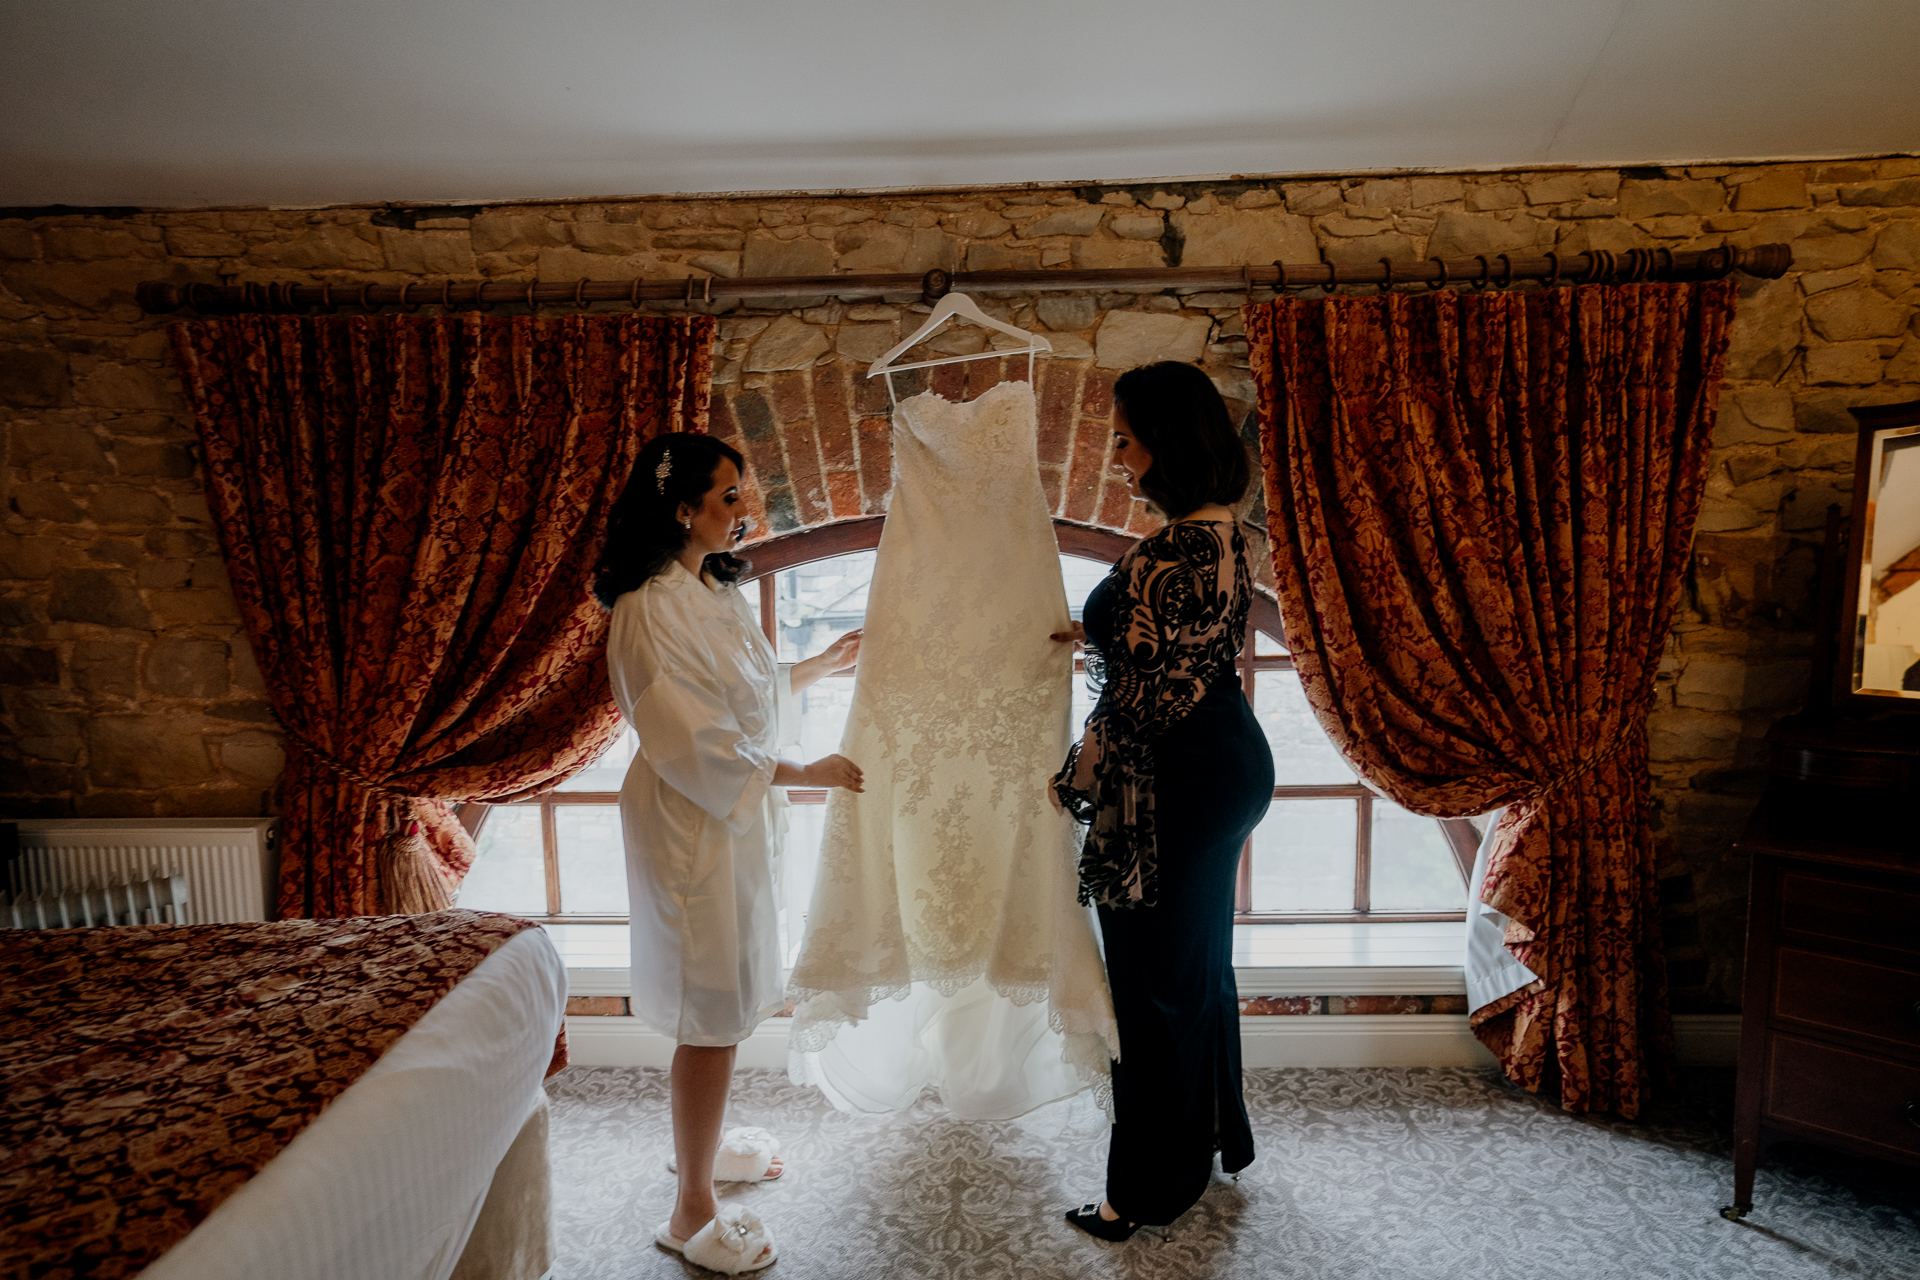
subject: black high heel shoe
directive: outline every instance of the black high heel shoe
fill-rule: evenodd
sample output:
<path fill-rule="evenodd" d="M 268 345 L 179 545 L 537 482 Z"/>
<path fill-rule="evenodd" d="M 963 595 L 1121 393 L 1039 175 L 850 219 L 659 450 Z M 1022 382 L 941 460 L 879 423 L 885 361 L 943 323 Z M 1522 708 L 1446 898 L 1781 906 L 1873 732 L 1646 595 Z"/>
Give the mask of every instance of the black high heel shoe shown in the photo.
<path fill-rule="evenodd" d="M 1131 1223 L 1121 1219 L 1108 1220 L 1101 1215 L 1098 1202 L 1087 1204 L 1078 1209 L 1068 1210 L 1065 1214 L 1066 1221 L 1097 1238 L 1111 1242 L 1121 1242 L 1130 1238 L 1140 1227 L 1140 1223 Z"/>

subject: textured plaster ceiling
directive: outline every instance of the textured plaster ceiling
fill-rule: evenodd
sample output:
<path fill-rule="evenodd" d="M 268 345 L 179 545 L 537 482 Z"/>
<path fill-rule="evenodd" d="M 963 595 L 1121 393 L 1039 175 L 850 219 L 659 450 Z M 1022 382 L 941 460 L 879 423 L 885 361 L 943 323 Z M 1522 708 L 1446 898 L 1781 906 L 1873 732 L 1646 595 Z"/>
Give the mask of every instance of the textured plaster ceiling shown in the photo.
<path fill-rule="evenodd" d="M 1126 180 L 1218 174 L 1794 157 L 1920 150 L 1919 0 L 1116 0 L 323 0 L 0 0 L 0 205 L 202 205 L 487 200 L 685 192 Z"/>

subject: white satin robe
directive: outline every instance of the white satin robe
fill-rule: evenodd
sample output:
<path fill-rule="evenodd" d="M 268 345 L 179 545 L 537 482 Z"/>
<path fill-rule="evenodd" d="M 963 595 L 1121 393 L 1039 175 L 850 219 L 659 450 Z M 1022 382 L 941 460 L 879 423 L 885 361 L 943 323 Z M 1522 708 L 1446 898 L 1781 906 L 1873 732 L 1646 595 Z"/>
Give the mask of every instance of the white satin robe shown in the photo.
<path fill-rule="evenodd" d="M 780 751 L 799 741 L 798 708 L 791 691 L 790 668 L 779 664 L 736 587 L 706 583 L 676 562 L 614 604 L 608 640 L 609 671 L 614 699 L 638 735 L 639 747 L 620 792 L 631 916 L 631 984 L 633 1015 L 682 1044 L 717 1047 L 738 1044 L 760 1021 L 784 1007 L 777 925 L 776 866 L 784 791 L 771 785 Z"/>

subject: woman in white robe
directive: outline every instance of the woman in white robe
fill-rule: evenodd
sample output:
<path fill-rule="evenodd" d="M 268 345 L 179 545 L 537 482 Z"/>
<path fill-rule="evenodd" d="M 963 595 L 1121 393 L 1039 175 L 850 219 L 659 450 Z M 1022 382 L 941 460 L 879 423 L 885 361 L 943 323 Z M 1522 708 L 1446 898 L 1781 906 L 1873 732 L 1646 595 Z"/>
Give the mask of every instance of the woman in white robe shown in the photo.
<path fill-rule="evenodd" d="M 736 449 L 706 436 L 674 432 L 647 443 L 613 515 L 594 593 L 612 612 L 607 652 L 613 695 L 638 736 L 639 748 L 620 792 L 630 898 L 633 1014 L 678 1042 L 669 1078 L 679 1189 L 672 1217 L 656 1237 L 663 1246 L 700 1262 L 717 1213 L 712 1181 L 737 1044 L 784 1003 L 778 950 L 774 867 L 783 786 L 861 788 L 860 770 L 838 754 L 803 766 L 779 758 L 781 749 L 798 744 L 797 693 L 825 674 L 854 665 L 860 633 L 850 633 L 816 658 L 782 667 L 734 584 L 747 566 L 729 553 L 747 531 L 739 490 L 742 459 Z M 746 1271 L 772 1261 L 771 1239 L 756 1256 L 733 1259 Z M 775 1159 L 758 1176 L 778 1173 Z"/>

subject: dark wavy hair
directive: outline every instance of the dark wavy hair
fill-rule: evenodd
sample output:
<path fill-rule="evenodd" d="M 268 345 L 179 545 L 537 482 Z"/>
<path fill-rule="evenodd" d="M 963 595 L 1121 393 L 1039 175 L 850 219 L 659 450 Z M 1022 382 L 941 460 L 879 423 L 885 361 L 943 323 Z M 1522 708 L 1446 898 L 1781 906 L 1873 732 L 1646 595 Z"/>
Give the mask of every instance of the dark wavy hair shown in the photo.
<path fill-rule="evenodd" d="M 1141 490 L 1166 516 L 1177 519 L 1211 502 L 1233 507 L 1245 496 L 1251 474 L 1245 447 L 1230 419 L 1224 400 L 1210 378 L 1195 365 L 1166 361 L 1137 367 L 1119 376 L 1112 392 L 1136 438 L 1152 456 L 1153 463 L 1139 481 Z"/>
<path fill-rule="evenodd" d="M 611 513 L 607 539 L 596 567 L 593 593 L 602 606 L 611 609 L 618 598 L 656 576 L 685 549 L 690 535 L 676 516 L 681 504 L 699 508 L 712 488 L 714 475 L 721 460 L 729 459 L 745 476 L 744 458 L 738 450 L 710 436 L 691 433 L 667 433 L 652 439 L 641 449 L 626 486 Z M 705 556 L 703 570 L 718 581 L 735 583 L 750 567 L 746 560 L 726 553 Z M 664 458 L 669 467 L 663 478 L 658 472 Z"/>

